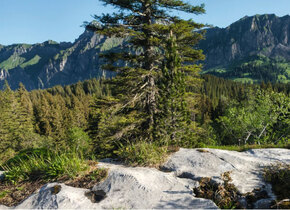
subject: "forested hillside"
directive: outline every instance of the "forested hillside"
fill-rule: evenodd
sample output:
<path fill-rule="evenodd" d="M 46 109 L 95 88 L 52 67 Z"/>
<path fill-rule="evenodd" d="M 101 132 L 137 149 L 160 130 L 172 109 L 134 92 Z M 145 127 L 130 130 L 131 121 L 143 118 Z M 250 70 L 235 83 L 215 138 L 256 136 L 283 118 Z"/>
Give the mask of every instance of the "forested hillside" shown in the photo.
<path fill-rule="evenodd" d="M 100 103 L 104 98 L 111 97 L 114 92 L 110 84 L 110 80 L 99 80 L 94 79 L 67 86 L 56 86 L 50 89 L 27 92 L 24 86 L 20 85 L 16 91 L 12 91 L 7 84 L 4 90 L 0 92 L 0 113 L 1 117 L 0 130 L 1 139 L 0 148 L 1 158 L 2 162 L 13 156 L 16 152 L 33 147 L 40 148 L 48 146 L 51 148 L 65 148 L 69 147 L 73 144 L 80 144 L 88 149 L 92 150 L 96 147 L 95 143 L 100 117 Z M 290 137 L 289 114 L 289 100 L 290 86 L 281 84 L 277 85 L 266 84 L 256 85 L 247 85 L 223 79 L 209 75 L 202 75 L 203 83 L 194 91 L 197 95 L 196 102 L 194 107 L 195 113 L 193 120 L 197 123 L 198 127 L 194 144 L 200 146 L 204 144 L 218 145 L 237 144 L 239 139 L 245 140 L 247 136 L 247 131 L 243 130 L 245 125 L 254 132 L 261 132 L 263 129 L 260 124 L 268 125 L 265 131 L 260 137 L 261 141 L 271 143 L 288 142 Z M 234 117 L 239 116 L 245 120 L 246 114 L 253 114 L 254 109 L 261 121 L 256 123 L 242 120 L 233 125 L 233 120 L 239 120 Z M 232 129 L 237 129 L 228 133 L 224 126 L 228 126 Z M 253 143 L 255 139 L 253 135 L 247 140 Z M 272 99 L 270 104 L 269 102 L 270 97 Z M 252 111 L 246 109 L 253 109 Z"/>

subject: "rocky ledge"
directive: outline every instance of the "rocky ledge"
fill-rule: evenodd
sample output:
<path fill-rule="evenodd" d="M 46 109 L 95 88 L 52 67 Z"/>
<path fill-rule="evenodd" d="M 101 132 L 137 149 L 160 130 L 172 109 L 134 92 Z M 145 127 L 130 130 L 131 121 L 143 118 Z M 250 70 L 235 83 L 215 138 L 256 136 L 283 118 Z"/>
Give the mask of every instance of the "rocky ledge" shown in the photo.
<path fill-rule="evenodd" d="M 195 197 L 193 189 L 199 186 L 199 181 L 204 177 L 211 177 L 215 183 L 223 183 L 222 174 L 229 171 L 233 183 L 241 194 L 251 192 L 257 189 L 262 189 L 266 194 L 266 198 L 255 201 L 253 208 L 264 208 L 272 201 L 276 199 L 270 184 L 266 183 L 263 178 L 263 168 L 276 162 L 290 164 L 290 150 L 284 149 L 257 149 L 244 152 L 240 152 L 212 149 L 181 149 L 172 155 L 164 165 L 160 169 L 139 167 L 129 167 L 108 161 L 99 162 L 100 167 L 109 168 L 109 175 L 104 181 L 96 185 L 90 190 L 70 187 L 59 183 L 50 183 L 44 186 L 19 205 L 13 208 L 20 209 L 92 209 L 120 208 L 129 209 L 133 208 L 160 209 L 183 208 L 190 209 L 195 208 L 210 209 L 214 209 L 218 208 L 213 201 L 206 199 Z M 6 207 L 0 205 L 0 209 Z"/>

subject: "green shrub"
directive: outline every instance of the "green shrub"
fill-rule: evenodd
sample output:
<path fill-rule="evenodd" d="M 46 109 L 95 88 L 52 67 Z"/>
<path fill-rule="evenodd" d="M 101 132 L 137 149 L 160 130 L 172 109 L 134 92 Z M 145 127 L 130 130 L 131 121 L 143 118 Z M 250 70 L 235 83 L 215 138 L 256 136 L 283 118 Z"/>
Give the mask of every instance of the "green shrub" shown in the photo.
<path fill-rule="evenodd" d="M 167 147 L 161 147 L 153 143 L 143 142 L 139 142 L 137 143 L 129 144 L 124 146 L 122 145 L 115 153 L 127 164 L 134 166 L 155 166 L 159 165 L 163 162 L 165 161 L 167 154 Z"/>
<path fill-rule="evenodd" d="M 87 133 L 82 130 L 83 129 L 76 127 L 74 127 L 68 130 L 68 143 L 69 149 L 73 151 L 78 152 L 85 154 L 89 154 L 92 150 L 92 142 Z"/>

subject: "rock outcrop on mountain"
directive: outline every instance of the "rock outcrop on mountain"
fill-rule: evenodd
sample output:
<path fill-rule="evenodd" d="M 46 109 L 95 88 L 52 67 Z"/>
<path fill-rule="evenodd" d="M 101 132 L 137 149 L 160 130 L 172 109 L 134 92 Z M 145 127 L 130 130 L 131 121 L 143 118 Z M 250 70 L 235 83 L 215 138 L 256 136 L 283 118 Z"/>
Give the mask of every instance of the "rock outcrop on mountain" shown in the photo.
<path fill-rule="evenodd" d="M 200 185 L 200 180 L 204 177 L 211 177 L 214 183 L 221 184 L 224 182 L 222 177 L 222 173 L 229 172 L 233 183 L 241 194 L 247 193 L 258 189 L 264 196 L 253 201 L 251 208 L 269 208 L 271 204 L 276 198 L 269 183 L 265 182 L 263 178 L 263 168 L 272 164 L 279 163 L 290 164 L 290 150 L 286 149 L 255 149 L 244 152 L 240 152 L 212 149 L 181 149 L 172 155 L 164 165 L 158 170 L 154 168 L 136 167 L 127 167 L 119 163 L 115 163 L 108 160 L 99 163 L 100 167 L 109 169 L 108 177 L 102 182 L 96 185 L 90 190 L 70 187 L 59 183 L 52 183 L 45 185 L 15 208 L 18 209 L 109 209 L 173 209 L 217 209 L 216 205 L 212 200 L 196 197 L 193 189 Z M 247 201 L 241 200 L 245 208 L 249 207 Z"/>
<path fill-rule="evenodd" d="M 25 85 L 28 90 L 51 87 L 57 85 L 65 85 L 92 78 L 105 76 L 110 77 L 116 75 L 112 72 L 107 72 L 100 70 L 105 61 L 98 56 L 107 50 L 124 50 L 125 46 L 123 40 L 118 38 L 107 38 L 89 31 L 85 31 L 74 43 L 57 43 L 52 41 L 48 41 L 41 44 L 30 45 L 24 44 L 18 44 L 7 46 L 0 45 L 0 89 L 6 79 L 12 88 L 16 89 L 21 81 Z M 232 64 L 240 61 L 247 62 L 249 57 L 260 55 L 273 59 L 278 57 L 284 59 L 282 63 L 284 69 L 280 70 L 281 62 L 277 62 L 277 76 L 272 81 L 276 81 L 279 76 L 283 77 L 283 81 L 290 81 L 290 71 L 288 70 L 290 59 L 290 46 L 289 42 L 290 32 L 290 16 L 278 17 L 274 15 L 258 15 L 250 17 L 245 17 L 225 28 L 211 28 L 207 29 L 205 40 L 201 41 L 199 46 L 204 52 L 206 59 L 204 62 L 204 70 L 208 70 L 214 68 L 223 68 L 228 71 L 227 67 Z M 251 77 L 260 77 L 263 79 L 271 81 L 272 73 L 265 76 L 258 74 Z M 216 75 L 232 79 L 235 77 L 236 73 L 228 75 Z M 245 75 L 249 75 L 248 69 L 244 71 Z"/>
<path fill-rule="evenodd" d="M 263 55 L 271 58 L 282 57 L 289 61 L 290 61 L 290 16 L 278 17 L 274 14 L 266 15 L 257 15 L 250 17 L 247 16 L 225 28 L 217 28 L 217 27 L 208 29 L 206 35 L 206 39 L 200 42 L 200 47 L 203 49 L 206 56 L 205 65 L 205 69 L 213 68 L 214 67 L 227 65 L 236 60 L 241 60 L 254 55 Z"/>
<path fill-rule="evenodd" d="M 51 87 L 57 85 L 64 85 L 71 84 L 91 78 L 106 76 L 107 77 L 112 77 L 114 73 L 101 71 L 101 65 L 105 63 L 99 57 L 100 53 L 109 49 L 112 50 L 115 46 L 121 51 L 123 41 L 122 39 L 112 38 L 107 38 L 89 31 L 85 31 L 74 43 L 58 43 L 51 41 L 45 42 L 41 44 L 30 45 L 20 44 L 13 45 L 0 48 L 0 87 L 2 87 L 6 79 L 13 90 L 16 89 L 21 81 L 28 90 Z"/>

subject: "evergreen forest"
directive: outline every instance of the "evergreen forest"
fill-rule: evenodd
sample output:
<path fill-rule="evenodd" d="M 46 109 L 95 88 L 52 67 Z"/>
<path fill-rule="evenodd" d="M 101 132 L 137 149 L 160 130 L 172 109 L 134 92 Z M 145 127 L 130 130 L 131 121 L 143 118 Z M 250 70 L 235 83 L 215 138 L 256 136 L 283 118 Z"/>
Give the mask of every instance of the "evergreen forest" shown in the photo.
<path fill-rule="evenodd" d="M 109 115 L 113 108 L 119 103 L 115 98 L 115 88 L 112 84 L 113 80 L 101 79 L 94 79 L 67 86 L 58 86 L 48 89 L 28 92 L 21 83 L 16 91 L 12 91 L 7 83 L 0 95 L 1 122 L 0 126 L 1 140 L 0 147 L 2 163 L 21 151 L 33 148 L 45 148 L 68 151 L 73 148 L 104 158 L 109 156 L 118 157 L 116 152 L 124 147 L 137 142 L 130 142 L 130 139 L 122 140 L 121 138 L 118 142 L 108 141 L 108 136 L 122 131 L 122 126 L 128 126 L 134 119 L 124 116 L 120 119 Z M 290 134 L 289 125 L 290 86 L 286 84 L 261 83 L 260 85 L 250 85 L 227 80 L 209 75 L 203 75 L 199 77 L 199 85 L 193 89 L 191 93 L 194 97 L 194 102 L 190 108 L 191 112 L 191 122 L 195 125 L 194 130 L 191 134 L 190 139 L 182 139 L 178 141 L 152 141 L 152 143 L 164 146 L 200 147 L 230 145 L 259 144 L 285 144 L 289 143 Z"/>

